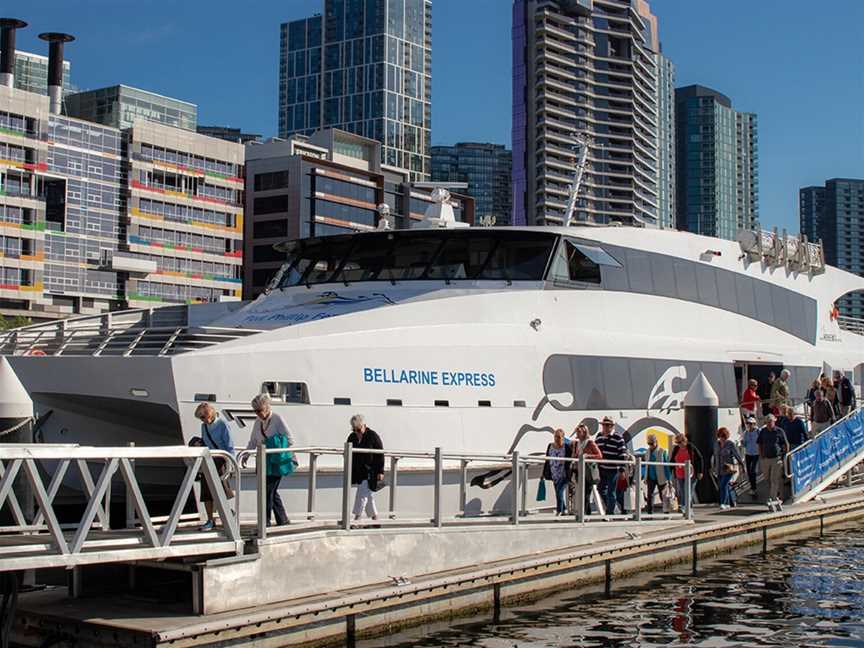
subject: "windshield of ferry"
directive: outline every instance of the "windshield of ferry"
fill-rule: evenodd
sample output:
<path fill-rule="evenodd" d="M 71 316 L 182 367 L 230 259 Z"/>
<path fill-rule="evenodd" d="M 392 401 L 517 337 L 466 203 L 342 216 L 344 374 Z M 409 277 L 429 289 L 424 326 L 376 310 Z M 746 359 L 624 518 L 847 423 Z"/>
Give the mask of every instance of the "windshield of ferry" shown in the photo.
<path fill-rule="evenodd" d="M 288 253 L 288 260 L 272 283 L 271 288 L 336 282 L 436 280 L 484 280 L 537 281 L 542 280 L 557 237 L 553 234 L 523 231 L 431 230 L 406 230 L 332 236 L 291 241 L 280 247 Z"/>

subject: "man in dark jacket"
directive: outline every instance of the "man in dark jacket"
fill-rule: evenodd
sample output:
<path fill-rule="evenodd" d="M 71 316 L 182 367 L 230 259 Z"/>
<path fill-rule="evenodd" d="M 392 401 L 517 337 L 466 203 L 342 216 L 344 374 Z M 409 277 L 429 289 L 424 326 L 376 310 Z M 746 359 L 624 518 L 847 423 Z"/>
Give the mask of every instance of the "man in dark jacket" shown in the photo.
<path fill-rule="evenodd" d="M 365 508 L 367 516 L 375 520 L 379 519 L 374 497 L 374 493 L 378 488 L 379 483 L 383 481 L 384 457 L 381 453 L 364 453 L 352 454 L 351 473 L 351 483 L 358 486 L 356 493 L 353 509 L 354 520 L 359 520 Z M 356 413 L 350 420 L 352 431 L 347 440 L 356 448 L 383 450 L 383 444 L 379 435 L 373 430 L 365 425 L 365 421 L 362 415 Z"/>
<path fill-rule="evenodd" d="M 784 458 L 789 449 L 789 444 L 783 429 L 776 425 L 776 418 L 769 414 L 766 418 L 766 424 L 760 431 L 757 438 L 760 455 L 760 471 L 768 484 L 768 498 L 766 503 L 772 511 L 776 508 L 782 509 L 783 465 Z"/>
<path fill-rule="evenodd" d="M 849 379 L 839 371 L 833 371 L 834 384 L 837 394 L 839 408 L 838 417 L 842 418 L 849 414 L 851 410 L 855 409 L 856 403 L 856 399 L 854 389 Z"/>
<path fill-rule="evenodd" d="M 778 419 L 777 425 L 782 428 L 785 434 L 791 450 L 803 444 L 809 440 L 806 423 L 795 411 L 793 407 L 787 405 L 784 416 Z"/>

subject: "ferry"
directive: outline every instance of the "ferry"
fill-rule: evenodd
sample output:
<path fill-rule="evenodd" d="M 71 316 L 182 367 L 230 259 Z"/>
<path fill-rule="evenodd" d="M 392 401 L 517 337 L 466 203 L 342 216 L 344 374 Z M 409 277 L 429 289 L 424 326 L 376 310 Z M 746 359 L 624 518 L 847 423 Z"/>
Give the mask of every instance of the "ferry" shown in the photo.
<path fill-rule="evenodd" d="M 38 441 L 118 446 L 180 444 L 201 433 L 193 412 L 201 401 L 211 402 L 229 422 L 238 447 L 246 445 L 254 417 L 249 400 L 268 391 L 299 446 L 341 446 L 348 436 L 350 415 L 360 412 L 391 449 L 488 453 L 543 452 L 555 427 L 570 433 L 583 421 L 595 432 L 599 420 L 609 415 L 633 447 L 641 447 L 645 432 L 654 431 L 663 447 L 684 424 L 683 399 L 701 371 L 719 397 L 719 425 L 740 429 L 739 398 L 748 378 L 788 369 L 791 394 L 800 400 L 815 377 L 834 368 L 849 374 L 859 394 L 864 357 L 864 322 L 837 315 L 835 304 L 844 294 L 864 289 L 863 278 L 825 265 L 821 245 L 772 232 L 741 232 L 736 242 L 676 231 L 629 227 L 468 227 L 454 221 L 442 190 L 421 227 L 292 240 L 281 245 L 287 259 L 265 294 L 250 302 L 174 306 L 111 313 L 23 327 L 0 336 L 0 348 L 36 404 Z M 154 469 L 147 478 L 158 483 L 161 473 Z"/>

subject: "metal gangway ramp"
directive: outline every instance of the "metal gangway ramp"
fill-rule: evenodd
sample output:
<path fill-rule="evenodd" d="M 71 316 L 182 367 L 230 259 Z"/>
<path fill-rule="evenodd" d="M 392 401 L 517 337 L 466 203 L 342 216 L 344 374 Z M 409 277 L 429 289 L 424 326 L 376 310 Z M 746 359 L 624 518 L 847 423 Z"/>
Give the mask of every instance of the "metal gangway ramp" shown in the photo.
<path fill-rule="evenodd" d="M 87 564 L 152 560 L 196 556 L 241 555 L 245 544 L 240 536 L 239 511 L 231 511 L 214 460 L 218 454 L 233 463 L 233 457 L 201 447 L 83 447 L 75 445 L 48 445 L 0 444 L 0 511 L 11 511 L 12 525 L 0 527 L 0 572 L 58 567 L 70 568 Z M 177 467 L 177 475 L 182 474 L 170 512 L 164 516 L 152 516 L 143 496 L 136 472 L 136 463 Z M 206 483 L 213 496 L 214 510 L 218 512 L 222 524 L 211 531 L 199 531 L 197 517 L 190 527 L 184 514 L 197 477 Z M 86 499 L 83 516 L 75 522 L 61 522 L 55 499 L 66 477 L 76 479 Z M 117 473 L 126 489 L 127 519 L 124 528 L 111 528 L 110 517 L 111 486 Z M 36 508 L 28 515 L 31 496 Z M 26 499 L 18 496 L 27 491 Z"/>
<path fill-rule="evenodd" d="M 856 409 L 786 455 L 786 476 L 791 480 L 792 498 L 794 502 L 807 502 L 815 498 L 845 475 L 852 477 L 852 470 L 864 460 L 864 410 Z"/>

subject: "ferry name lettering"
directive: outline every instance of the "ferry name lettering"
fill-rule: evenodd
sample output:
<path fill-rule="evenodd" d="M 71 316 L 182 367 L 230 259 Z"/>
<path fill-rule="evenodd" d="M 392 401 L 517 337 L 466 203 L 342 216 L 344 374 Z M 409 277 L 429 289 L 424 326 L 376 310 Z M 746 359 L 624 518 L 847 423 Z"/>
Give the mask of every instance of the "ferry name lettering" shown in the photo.
<path fill-rule="evenodd" d="M 440 370 L 418 370 L 374 368 L 363 367 L 363 379 L 365 383 L 388 384 L 404 384 L 446 386 L 495 387 L 496 383 L 495 373 L 489 372 L 471 372 Z"/>

